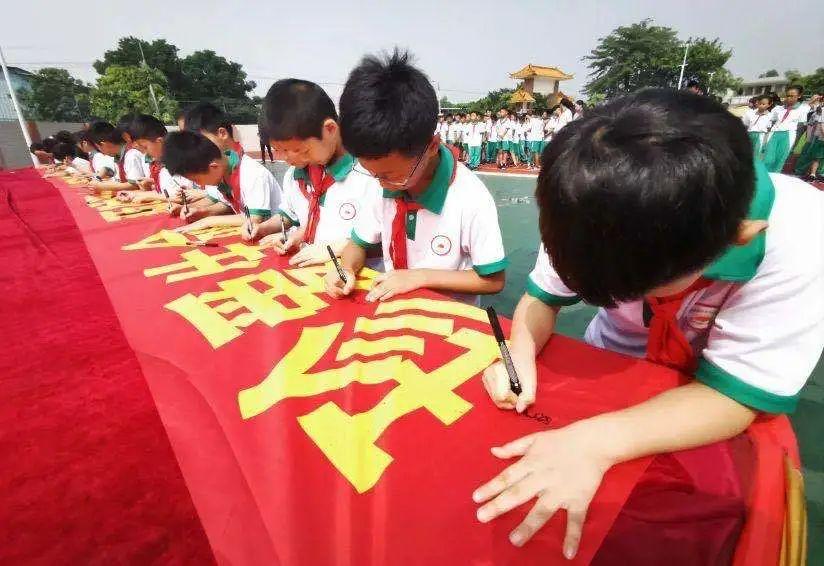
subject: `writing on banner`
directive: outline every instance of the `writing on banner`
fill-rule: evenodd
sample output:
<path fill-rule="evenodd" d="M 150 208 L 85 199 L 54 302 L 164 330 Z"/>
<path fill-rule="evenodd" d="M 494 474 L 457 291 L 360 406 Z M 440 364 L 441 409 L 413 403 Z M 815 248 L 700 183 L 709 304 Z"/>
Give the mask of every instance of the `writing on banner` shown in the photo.
<path fill-rule="evenodd" d="M 457 302 L 425 299 L 404 299 L 378 305 L 375 318 L 357 317 L 351 326 L 344 322 L 303 328 L 296 344 L 260 383 L 239 393 L 238 404 L 242 418 L 250 420 L 289 398 L 317 397 L 334 390 L 343 389 L 355 382 L 370 386 L 392 380 L 397 385 L 369 411 L 350 415 L 331 400 L 297 419 L 301 427 L 331 463 L 360 494 L 374 487 L 393 460 L 392 456 L 377 445 L 379 438 L 396 420 L 423 408 L 448 427 L 470 410 L 472 405 L 453 390 L 481 372 L 498 358 L 499 350 L 493 336 L 471 328 L 455 328 L 460 317 L 481 321 L 485 320 L 484 310 Z M 424 372 L 413 360 L 411 355 L 423 357 L 434 339 L 462 348 L 462 353 L 429 372 Z M 336 362 L 350 361 L 339 367 L 312 369 L 340 337 L 335 357 Z M 428 314 L 411 314 L 409 310 Z M 453 318 L 429 315 L 447 315 Z"/>
<path fill-rule="evenodd" d="M 99 195 L 86 195 L 85 200 L 88 206 L 98 211 L 103 219 L 109 222 L 117 222 L 122 220 L 156 215 L 167 212 L 167 204 L 163 201 L 137 204 L 120 202 L 110 193 L 103 193 Z"/>
<path fill-rule="evenodd" d="M 239 228 L 236 226 L 212 226 L 203 228 L 191 230 L 185 234 L 171 230 L 161 230 L 136 242 L 122 246 L 121 250 L 130 251 L 159 248 L 182 247 L 186 247 L 193 241 L 188 237 L 192 237 L 199 242 L 208 242 L 214 240 L 238 235 Z"/>

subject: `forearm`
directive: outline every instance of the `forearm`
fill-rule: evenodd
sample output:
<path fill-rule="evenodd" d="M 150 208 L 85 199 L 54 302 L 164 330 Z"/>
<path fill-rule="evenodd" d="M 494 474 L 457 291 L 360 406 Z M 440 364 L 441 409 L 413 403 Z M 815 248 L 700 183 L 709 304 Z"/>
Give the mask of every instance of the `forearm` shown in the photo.
<path fill-rule="evenodd" d="M 227 218 L 234 217 L 240 218 L 240 215 L 233 214 L 231 207 L 221 202 L 213 202 L 207 206 L 198 209 L 198 212 L 201 217 L 224 216 Z M 230 225 L 240 225 L 240 221 L 235 222 L 237 223 L 229 222 Z"/>
<path fill-rule="evenodd" d="M 279 232 L 284 228 L 284 220 L 282 214 L 276 214 L 263 222 L 259 222 L 258 227 L 257 238 L 261 238 L 274 233 Z"/>
<path fill-rule="evenodd" d="M 511 331 L 511 349 L 514 354 L 523 359 L 535 359 L 552 335 L 560 307 L 554 307 L 547 305 L 531 295 L 524 294 L 519 302 L 514 313 Z"/>
<path fill-rule="evenodd" d="M 212 215 L 208 216 L 208 226 L 241 226 L 245 221 L 245 216 L 238 214 L 224 214 L 222 215 Z"/>
<path fill-rule="evenodd" d="M 341 264 L 343 268 L 347 269 L 356 274 L 363 268 L 366 258 L 366 250 L 357 244 L 351 241 L 349 241 L 341 253 Z"/>
<path fill-rule="evenodd" d="M 422 274 L 424 283 L 422 287 L 437 290 L 441 290 L 455 293 L 474 294 L 493 294 L 499 292 L 505 286 L 505 272 L 503 271 L 487 276 L 481 276 L 471 269 L 465 270 L 446 270 L 421 269 L 413 270 Z"/>
<path fill-rule="evenodd" d="M 102 191 L 112 191 L 129 190 L 133 191 L 138 189 L 137 185 L 129 182 L 109 181 L 103 181 L 105 182 L 100 182 L 95 185 L 95 188 Z"/>
<path fill-rule="evenodd" d="M 732 438 L 745 430 L 756 418 L 757 412 L 699 382 L 693 382 L 660 394 L 642 403 L 617 412 L 603 414 L 583 422 L 601 432 L 597 438 L 610 461 L 617 463 L 649 455 L 671 452 L 697 447 Z"/>

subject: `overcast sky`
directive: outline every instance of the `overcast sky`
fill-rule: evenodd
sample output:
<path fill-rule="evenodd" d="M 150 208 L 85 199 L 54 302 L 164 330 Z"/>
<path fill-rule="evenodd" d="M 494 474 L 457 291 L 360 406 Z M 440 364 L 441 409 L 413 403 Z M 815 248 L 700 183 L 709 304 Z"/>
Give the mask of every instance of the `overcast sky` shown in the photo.
<path fill-rule="evenodd" d="M 70 9 L 56 9 L 54 2 L 42 0 L 16 1 L 0 0 L 0 41 L 9 62 L 33 71 L 42 66 L 63 66 L 82 79 L 91 81 L 97 76 L 90 64 L 122 36 L 132 35 L 149 40 L 162 37 L 179 47 L 182 55 L 206 48 L 242 64 L 261 95 L 275 79 L 292 76 L 320 82 L 336 100 L 348 73 L 363 54 L 403 46 L 415 53 L 417 63 L 452 101 L 474 100 L 492 89 L 515 86 L 508 74 L 528 63 L 556 66 L 576 77 L 562 84 L 562 91 L 576 95 L 586 80 L 587 69 L 582 59 L 614 28 L 651 17 L 656 24 L 675 28 L 680 37 L 717 37 L 734 52 L 728 67 L 737 77 L 753 78 L 766 69 L 797 69 L 805 73 L 824 65 L 824 21 L 819 0 L 770 2 L 762 0 L 643 0 L 575 1 L 393 0 L 258 2 L 194 0 L 88 1 Z"/>

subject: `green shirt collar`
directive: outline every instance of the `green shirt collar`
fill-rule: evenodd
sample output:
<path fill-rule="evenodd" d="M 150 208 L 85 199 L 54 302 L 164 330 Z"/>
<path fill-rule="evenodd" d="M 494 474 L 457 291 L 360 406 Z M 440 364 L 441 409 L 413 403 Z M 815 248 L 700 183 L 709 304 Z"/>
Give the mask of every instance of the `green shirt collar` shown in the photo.
<path fill-rule="evenodd" d="M 453 173 L 456 166 L 453 154 L 447 147 L 442 144 L 439 147 L 439 162 L 435 170 L 434 175 L 428 187 L 416 198 L 410 199 L 430 211 L 436 214 L 440 214 L 443 208 L 447 193 L 448 188 L 453 178 Z M 410 198 L 406 191 L 391 191 L 384 189 L 383 194 L 384 198 Z"/>
<path fill-rule="evenodd" d="M 766 234 L 763 230 L 748 244 L 742 246 L 732 245 L 702 273 L 707 279 L 743 282 L 753 278 L 764 256 L 766 247 Z M 775 190 L 765 166 L 759 160 L 754 163 L 755 171 L 755 189 L 747 219 L 752 220 L 768 220 L 775 197 Z"/>
<path fill-rule="evenodd" d="M 333 177 L 336 182 L 341 182 L 345 180 L 354 167 L 355 161 L 354 157 L 350 153 L 345 153 L 331 164 L 327 164 L 324 168 L 327 173 Z M 295 168 L 293 175 L 294 180 L 304 179 L 302 180 L 308 180 L 308 174 L 305 168 Z"/>
<path fill-rule="evenodd" d="M 228 163 L 229 173 L 231 174 L 240 162 L 240 158 L 238 154 L 232 150 L 226 150 L 223 154 L 227 157 Z"/>

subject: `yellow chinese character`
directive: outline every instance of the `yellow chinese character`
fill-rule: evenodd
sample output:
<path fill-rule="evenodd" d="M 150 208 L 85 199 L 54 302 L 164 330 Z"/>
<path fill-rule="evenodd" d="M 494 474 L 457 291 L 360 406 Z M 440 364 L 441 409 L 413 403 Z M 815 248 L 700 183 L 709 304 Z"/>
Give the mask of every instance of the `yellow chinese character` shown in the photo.
<path fill-rule="evenodd" d="M 85 199 L 88 206 L 94 208 L 100 212 L 102 218 L 109 222 L 116 222 L 121 220 L 155 215 L 166 210 L 166 204 L 161 201 L 148 203 L 136 204 L 122 203 L 112 196 L 111 193 L 101 193 L 101 195 L 88 195 Z"/>
<path fill-rule="evenodd" d="M 182 261 L 173 264 L 146 269 L 143 272 L 146 277 L 168 274 L 166 278 L 166 283 L 172 283 L 183 280 L 222 273 L 231 270 L 257 268 L 265 255 L 258 246 L 250 246 L 240 243 L 226 245 L 227 252 L 210 255 L 199 249 L 191 250 L 181 254 Z M 239 257 L 239 261 L 221 263 L 221 260 L 231 260 Z"/>
<path fill-rule="evenodd" d="M 338 323 L 316 328 L 304 328 L 297 343 L 280 361 L 261 383 L 239 393 L 238 400 L 241 417 L 248 419 L 260 414 L 279 402 L 289 398 L 313 396 L 346 387 L 353 382 L 369 385 L 392 380 L 398 384 L 372 409 L 352 416 L 331 401 L 297 419 L 301 426 L 331 462 L 361 494 L 372 488 L 392 461 L 392 456 L 375 445 L 383 432 L 395 421 L 419 409 L 425 409 L 445 425 L 450 425 L 467 412 L 472 405 L 453 392 L 456 388 L 482 371 L 498 358 L 498 346 L 491 336 L 469 328 L 454 329 L 454 320 L 402 313 L 398 316 L 374 319 L 358 318 L 355 323 L 355 332 L 371 334 L 402 329 L 437 335 L 448 343 L 463 349 L 463 353 L 429 373 L 423 371 L 412 361 L 398 354 L 402 352 L 424 355 L 423 340 L 413 335 L 393 336 L 376 339 L 353 338 L 342 342 L 335 357 L 338 362 L 356 355 L 365 356 L 388 352 L 393 353 L 382 359 L 367 361 L 353 360 L 342 367 L 310 372 L 341 334 L 344 324 Z M 447 301 L 412 299 L 396 308 L 390 306 L 384 310 L 395 312 L 404 309 L 423 310 L 424 305 L 434 312 L 465 311 L 469 318 L 479 320 L 482 310 Z"/>

